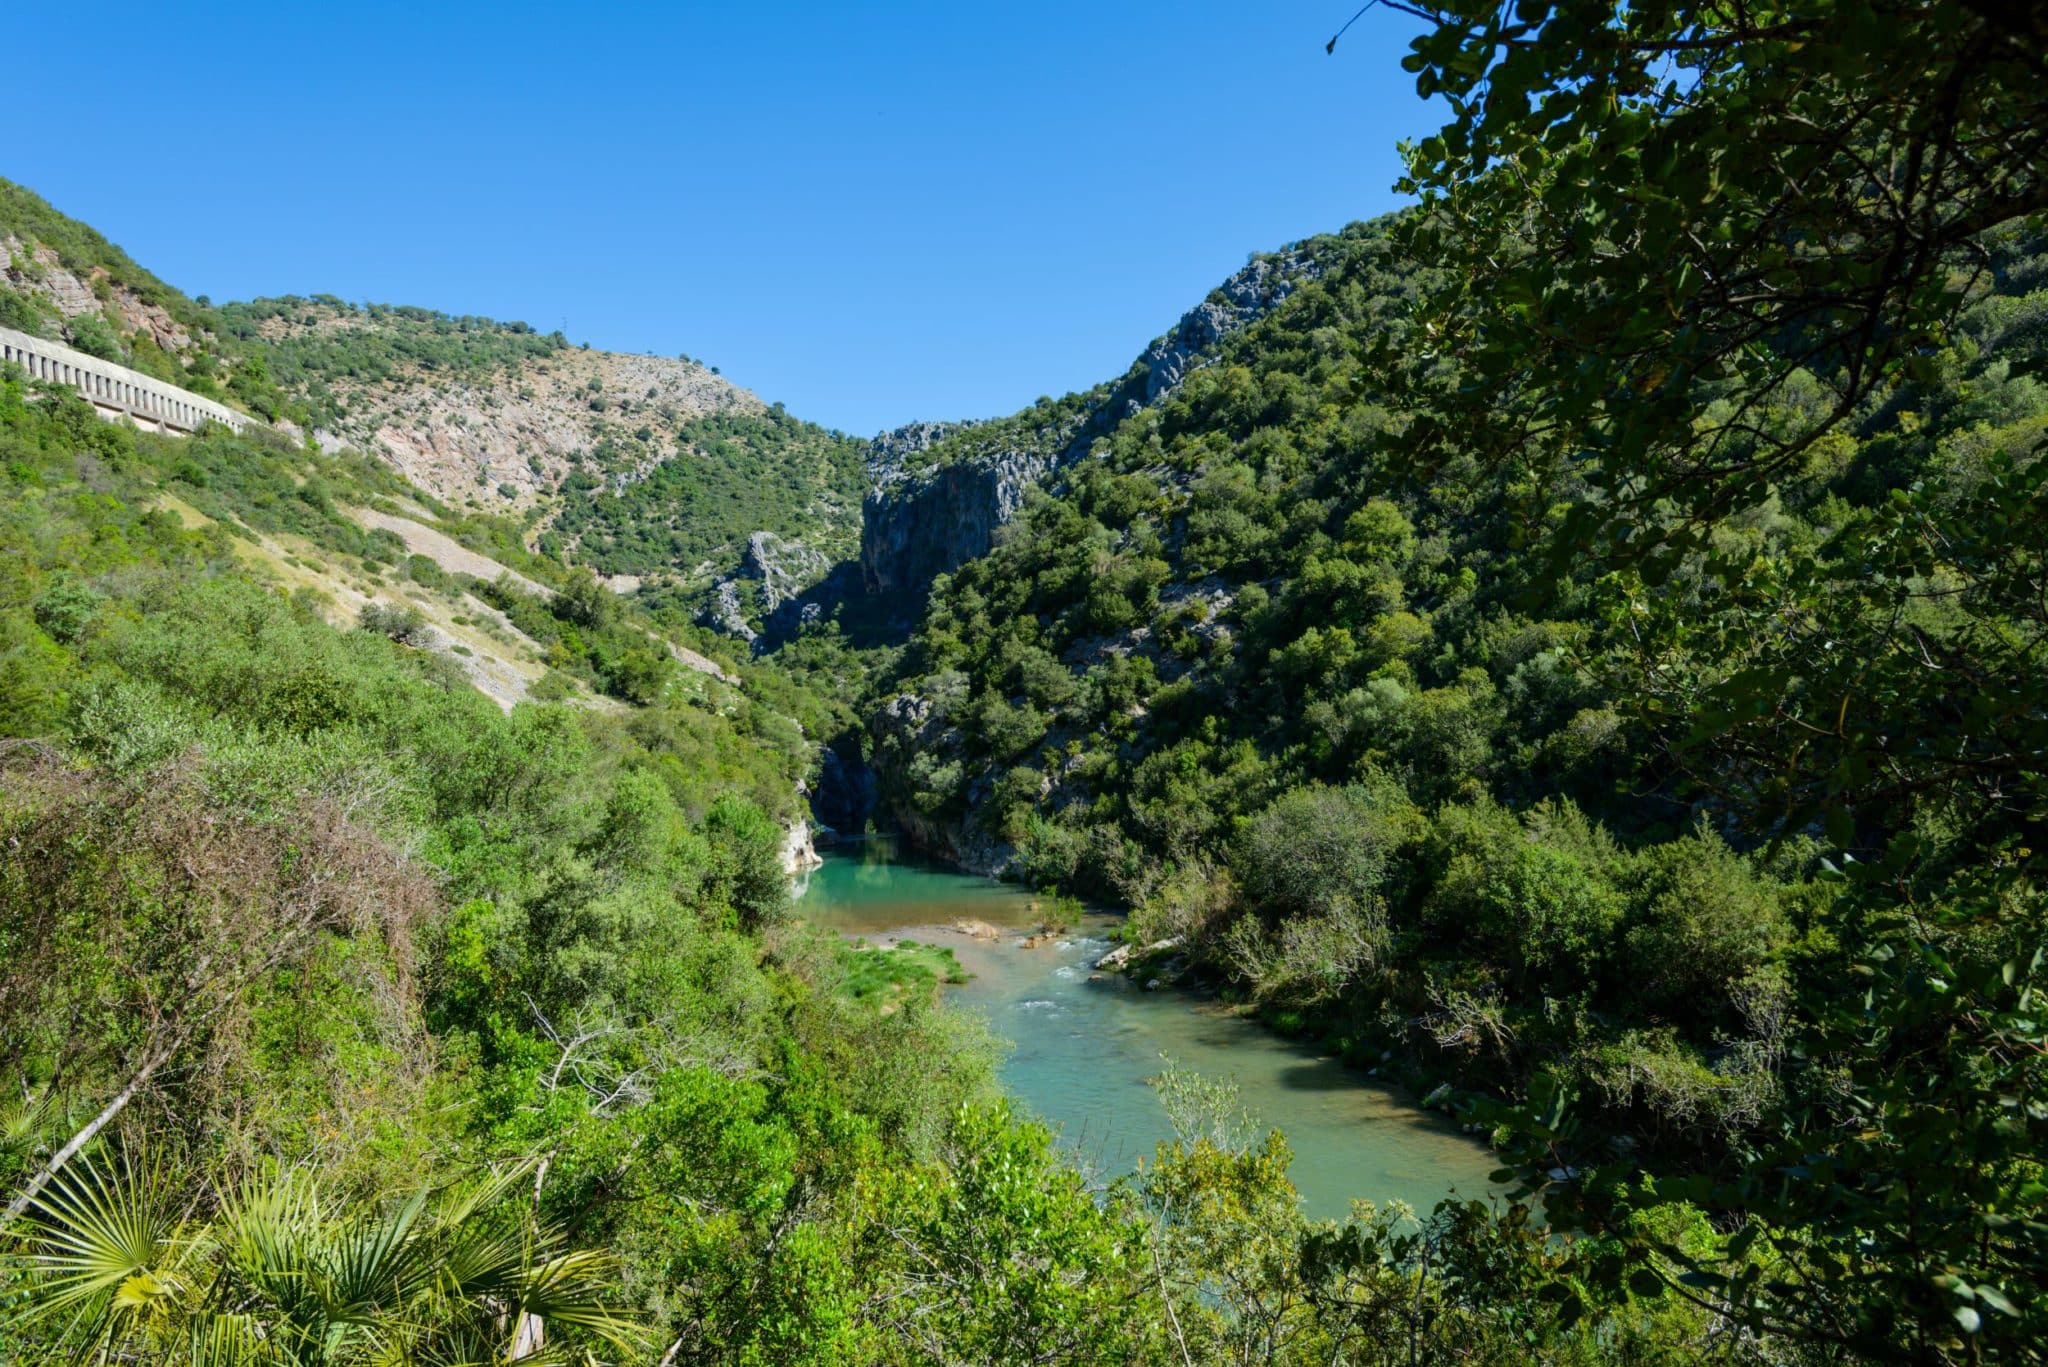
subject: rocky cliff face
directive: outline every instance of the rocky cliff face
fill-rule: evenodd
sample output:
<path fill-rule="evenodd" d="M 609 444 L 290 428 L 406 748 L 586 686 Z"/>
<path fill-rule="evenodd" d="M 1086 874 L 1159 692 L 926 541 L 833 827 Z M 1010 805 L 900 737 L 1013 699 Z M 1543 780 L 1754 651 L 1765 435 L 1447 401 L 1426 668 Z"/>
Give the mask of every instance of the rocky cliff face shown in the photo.
<path fill-rule="evenodd" d="M 825 555 L 801 542 L 763 530 L 750 533 L 736 574 L 716 582 L 698 621 L 754 644 L 761 638 L 749 621 L 748 604 L 758 604 L 762 617 L 772 620 L 779 610 L 817 583 L 830 566 Z"/>
<path fill-rule="evenodd" d="M 973 424 L 920 423 L 881 434 L 869 448 L 870 493 L 864 499 L 860 563 L 866 593 L 904 599 L 904 618 L 913 618 L 933 578 L 987 552 L 997 528 L 1018 514 L 1028 488 L 1082 457 L 1119 422 L 1170 395 L 1191 371 L 1211 361 L 1226 338 L 1257 321 L 1321 271 L 1313 255 L 1299 248 L 1252 260 L 1148 348 L 1126 374 L 1042 426 L 1025 426 L 1016 440 L 981 442 Z"/>
<path fill-rule="evenodd" d="M 315 436 L 329 449 L 353 448 L 381 455 L 413 482 L 452 506 L 508 512 L 544 500 L 578 460 L 607 447 L 642 450 L 655 462 L 674 450 L 682 422 L 716 412 L 765 412 L 763 401 L 691 360 L 567 348 L 550 355 L 482 373 L 456 374 L 410 365 L 366 381 L 342 374 L 326 379 L 342 413 Z M 310 334 L 342 334 L 379 325 L 361 313 L 311 305 L 298 315 L 266 321 L 262 334 L 281 343 Z M 608 478 L 631 481 L 640 470 L 610 471 Z"/>
<path fill-rule="evenodd" d="M 945 764 L 958 764 L 961 747 L 960 733 L 946 724 L 930 699 L 901 693 L 885 702 L 869 719 L 880 791 L 898 828 L 916 847 L 969 871 L 989 877 L 1001 877 L 1013 871 L 1017 853 L 1013 847 L 969 820 L 928 816 L 904 798 L 907 771 L 916 755 Z M 970 810 L 991 789 L 992 779 L 984 774 L 970 788 Z"/>
<path fill-rule="evenodd" d="M 858 738 L 850 734 L 822 748 L 820 777 L 810 796 L 811 812 L 816 821 L 836 839 L 862 835 L 878 802 L 877 776 L 862 754 Z"/>
<path fill-rule="evenodd" d="M 1313 257 L 1298 247 L 1272 256 L 1259 256 L 1223 283 L 1210 297 L 1185 315 L 1173 330 L 1153 343 L 1141 359 L 1144 375 L 1144 404 L 1148 406 L 1166 398 L 1194 370 L 1211 360 L 1224 340 L 1267 314 L 1301 285 L 1319 278 L 1321 269 Z"/>
<path fill-rule="evenodd" d="M 104 268 L 72 269 L 52 247 L 8 233 L 0 235 L 0 284 L 30 299 L 44 301 L 62 316 L 66 341 L 78 341 L 70 330 L 74 319 L 101 317 L 123 337 L 144 336 L 165 352 L 176 354 L 205 345 L 213 339 L 197 336 L 161 305 L 144 299 L 131 285 L 113 278 Z"/>
<path fill-rule="evenodd" d="M 916 477 L 870 465 L 878 480 L 863 502 L 861 556 L 862 580 L 867 594 L 920 597 L 933 578 L 986 551 L 996 528 L 1016 514 L 1025 490 L 1055 464 L 1045 453 L 1019 450 L 942 466 Z"/>

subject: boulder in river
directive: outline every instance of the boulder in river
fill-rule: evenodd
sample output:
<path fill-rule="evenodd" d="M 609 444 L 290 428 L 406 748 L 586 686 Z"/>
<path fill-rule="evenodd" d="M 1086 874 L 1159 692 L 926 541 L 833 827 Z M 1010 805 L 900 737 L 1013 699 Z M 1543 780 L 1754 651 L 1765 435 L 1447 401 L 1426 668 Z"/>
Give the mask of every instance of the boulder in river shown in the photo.
<path fill-rule="evenodd" d="M 1098 970 L 1115 972 L 1127 969 L 1134 959 L 1143 960 L 1177 948 L 1181 943 L 1181 937 L 1170 937 L 1138 948 L 1127 944 L 1116 947 L 1097 961 L 1094 966 Z"/>

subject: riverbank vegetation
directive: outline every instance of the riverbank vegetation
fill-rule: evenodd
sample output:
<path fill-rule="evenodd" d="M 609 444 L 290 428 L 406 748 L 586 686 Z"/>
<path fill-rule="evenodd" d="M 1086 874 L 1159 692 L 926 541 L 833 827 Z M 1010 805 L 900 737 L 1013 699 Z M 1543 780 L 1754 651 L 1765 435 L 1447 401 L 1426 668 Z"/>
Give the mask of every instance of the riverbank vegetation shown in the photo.
<path fill-rule="evenodd" d="M 1533 1343 L 1573 1358 L 1596 1352 L 1596 1337 L 1501 1301 L 1469 1276 L 1505 1256 L 1546 1259 L 1540 1240 L 1465 1206 L 1415 1226 L 1377 1214 L 1345 1227 L 1307 1225 L 1287 1181 L 1283 1141 L 1255 1136 L 1189 1084 L 1184 1140 L 1137 1179 L 1091 1188 L 1039 1126 L 1010 1113 L 992 1088 L 992 1042 L 936 994 L 959 970 L 943 952 L 857 950 L 788 920 L 776 809 L 790 792 L 782 755 L 708 706 L 524 704 L 507 713 L 470 689 L 446 661 L 381 631 L 345 630 L 257 578 L 233 552 L 232 509 L 260 517 L 266 460 L 347 483 L 347 462 L 248 443 L 242 495 L 190 479 L 196 445 L 107 424 L 63 388 L 28 384 L 0 376 L 0 691 L 8 740 L 0 749 L 0 973 L 2 1361 L 313 1362 L 548 1360 L 767 1362 L 1310 1360 L 1348 1342 L 1353 1360 L 1396 1328 L 1436 1354 L 1482 1342 L 1503 1363 Z M 1692 1341 L 1683 1319 L 1652 1307 L 1598 1333 L 1646 1349 Z M 218 516 L 195 527 L 158 505 L 167 486 L 207 493 Z M 302 534 L 323 535 L 312 511 L 291 509 Z"/>
<path fill-rule="evenodd" d="M 1122 416 L 980 560 L 943 579 L 903 655 L 857 658 L 826 628 L 730 681 L 684 687 L 656 625 L 502 519 L 453 516 L 371 460 L 216 432 L 175 440 L 105 423 L 69 391 L 0 372 L 0 1349 L 0 1363 L 1303 1363 L 1807 1364 L 2040 1361 L 2048 1313 L 2041 656 L 2048 633 L 2048 181 L 2040 33 L 2016 12 L 1956 6 L 1538 4 L 1431 11 L 1407 65 L 1453 121 L 1409 154 L 1415 209 L 1308 245 L 1316 272 L 1161 404 Z M 930 948 L 857 949 L 789 920 L 781 845 L 814 739 L 847 719 L 846 684 L 890 675 L 873 727 L 892 798 L 924 828 L 1007 848 L 1034 883 L 1129 899 L 1133 928 L 1283 1027 L 1323 1032 L 1355 1061 L 1443 1079 L 1531 1203 L 1304 1219 L 1286 1150 L 1213 1085 L 1168 1072 L 1158 1083 L 1177 1135 L 1134 1175 L 1096 1184 L 994 1088 L 995 1042 L 938 992 L 958 966 Z M 386 577 L 475 593 L 547 652 L 553 671 L 524 703 L 501 709 L 390 608 L 341 623 L 236 552 L 253 535 L 289 536 Z M 461 582 L 346 510 L 404 503 L 532 581 Z M 973 432 L 1047 442 L 1083 409 L 1066 400 Z M 62 248 L 116 276 L 133 264 L 75 233 Z M 798 431 L 784 445 L 836 472 L 847 454 Z"/>
<path fill-rule="evenodd" d="M 1879 1358 L 2033 1360 L 2041 1336 L 2044 1084 L 2040 1039 L 2039 658 L 2048 266 L 2036 44 L 2007 19 L 1972 7 L 1580 8 L 1433 9 L 1408 66 L 1457 116 L 1409 154 L 1417 209 L 1302 246 L 1321 270 L 1160 406 L 1133 414 L 1050 485 L 991 554 L 942 580 L 874 732 L 898 806 L 1021 872 L 1135 904 L 1132 928 L 1287 1028 L 1318 1030 L 1355 1060 L 1470 1089 L 1469 1118 L 1493 1126 L 1558 1226 L 1590 1234 L 1587 1282 L 1552 1293 L 1578 1314 L 1626 1281 L 1707 1307 L 1749 1333 Z M 1635 1220 L 1705 1213 L 1727 1241 L 1688 1255 Z"/>

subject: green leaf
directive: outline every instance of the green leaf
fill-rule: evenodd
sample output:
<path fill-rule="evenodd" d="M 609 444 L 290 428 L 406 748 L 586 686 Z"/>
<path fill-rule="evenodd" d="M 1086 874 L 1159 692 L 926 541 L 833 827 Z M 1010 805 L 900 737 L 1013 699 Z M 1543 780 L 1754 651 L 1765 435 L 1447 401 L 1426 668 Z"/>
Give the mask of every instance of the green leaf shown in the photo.
<path fill-rule="evenodd" d="M 1975 1287 L 1977 1299 L 2003 1314 L 2015 1318 L 2019 1317 L 2020 1311 L 2010 1299 L 1999 1289 L 1990 1285 L 1980 1284 Z"/>

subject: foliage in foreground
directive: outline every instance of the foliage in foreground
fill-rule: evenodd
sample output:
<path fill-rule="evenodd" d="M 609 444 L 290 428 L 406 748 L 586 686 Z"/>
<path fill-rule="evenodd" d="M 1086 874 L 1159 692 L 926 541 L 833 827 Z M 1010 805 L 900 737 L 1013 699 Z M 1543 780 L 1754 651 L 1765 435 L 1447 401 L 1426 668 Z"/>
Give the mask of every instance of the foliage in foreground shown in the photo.
<path fill-rule="evenodd" d="M 965 847 L 1138 902 L 1134 938 L 1164 938 L 1283 1027 L 1320 1029 L 1359 1063 L 1398 1064 L 1528 1103 L 1482 1107 L 1558 1226 L 1584 1235 L 1553 1294 L 1569 1314 L 1598 1313 L 1632 1289 L 1689 1300 L 1772 1351 L 1931 1361 L 2039 1354 L 2048 1123 L 2039 1002 L 2044 531 L 2048 518 L 2042 73 L 2038 25 L 1983 5 L 1391 5 L 1426 23 L 1406 65 L 1454 117 L 1409 154 L 1413 212 L 1305 246 L 1325 268 L 1160 406 L 1127 419 L 1034 504 L 993 554 L 942 581 L 875 732 L 894 800 Z M 1684 1254 L 1635 1223 L 1699 1210 L 1731 1237 Z"/>
<path fill-rule="evenodd" d="M 516 1209 L 528 1174 L 516 1168 L 452 1190 L 424 1191 L 385 1206 L 351 1206 L 322 1191 L 317 1177 L 292 1172 L 226 1192 L 203 1220 L 179 1209 L 178 1194 L 143 1157 L 113 1169 L 81 1161 L 38 1197 L 25 1229 L 31 1290 L 21 1328 L 32 1337 L 54 1325 L 51 1352 L 78 1357 L 305 1364 L 365 1361 L 548 1361 L 548 1335 L 571 1328 L 624 1355 L 637 1351 L 636 1329 L 604 1303 L 616 1269 L 604 1255 L 563 1249 L 560 1236 Z"/>
<path fill-rule="evenodd" d="M 1088 1186 L 1045 1130 L 992 1101 L 990 1041 L 935 998 L 945 961 L 915 949 L 887 962 L 787 922 L 777 826 L 760 807 L 785 772 L 714 710 L 666 704 L 619 715 L 549 703 L 500 712 L 440 660 L 376 632 L 340 630 L 250 577 L 232 552 L 231 518 L 284 519 L 313 541 L 350 534 L 317 504 L 269 486 L 260 460 L 231 485 L 225 448 L 134 437 L 52 391 L 0 386 L 0 565 L 7 745 L 0 755 L 0 1072 L 8 1087 L 0 1186 L 13 1209 L 0 1240 L 0 1361 L 270 1362 L 475 1361 L 528 1357 L 716 1363 L 1327 1361 L 1335 1344 L 1353 1361 L 1420 1360 L 1596 1360 L 1607 1342 L 1696 1344 L 1698 1329 L 1659 1311 L 1585 1330 L 1546 1329 L 1393 1222 L 1311 1227 L 1287 1181 L 1284 1145 L 1210 1127 L 1108 1191 Z M 1428 1241 L 1544 1275 L 1544 1247 L 1467 1211 Z M 150 505 L 182 462 L 208 482 L 173 476 L 222 517 L 196 531 Z"/>

